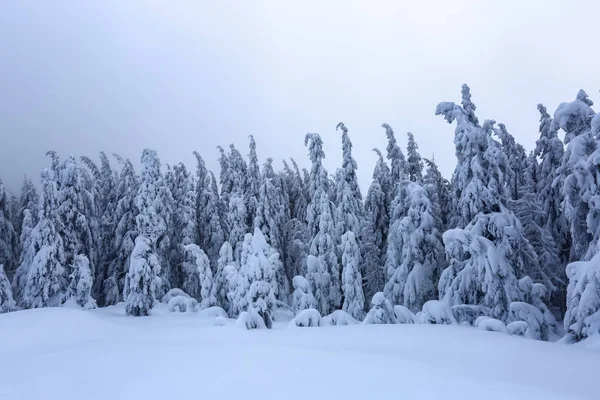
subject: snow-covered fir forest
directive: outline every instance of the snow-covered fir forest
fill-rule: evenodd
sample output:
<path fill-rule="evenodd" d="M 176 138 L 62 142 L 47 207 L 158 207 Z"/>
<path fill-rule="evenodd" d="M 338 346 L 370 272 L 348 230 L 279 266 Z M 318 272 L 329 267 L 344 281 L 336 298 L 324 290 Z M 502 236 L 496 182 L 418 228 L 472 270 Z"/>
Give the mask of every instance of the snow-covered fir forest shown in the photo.
<path fill-rule="evenodd" d="M 352 128 L 337 124 L 341 147 L 338 170 L 326 171 L 322 139 L 317 132 L 289 140 L 306 146 L 309 169 L 301 169 L 295 160 L 284 160 L 282 169 L 276 171 L 272 157 L 260 166 L 257 155 L 261 151 L 251 135 L 248 142 L 220 147 L 220 171 L 207 171 L 202 153 L 195 153 L 197 166 L 160 164 L 159 150 L 145 149 L 141 155 L 141 167 L 136 172 L 133 161 L 101 152 L 98 164 L 88 154 L 77 157 L 48 152 L 49 167 L 41 171 L 41 179 L 25 178 L 20 196 L 11 196 L 0 184 L 0 312 L 67 305 L 90 309 L 123 303 L 127 316 L 149 316 L 156 302 L 166 301 L 172 312 L 220 307 L 228 317 L 249 328 L 271 328 L 275 309 L 291 309 L 299 326 L 328 324 L 461 323 L 535 339 L 577 342 L 600 333 L 600 120 L 584 90 L 552 111 L 539 104 L 539 137 L 533 150 L 519 144 L 509 128 L 493 120 L 480 120 L 468 86 L 463 85 L 459 102 L 440 102 L 434 112 L 450 125 L 440 124 L 440 134 L 454 135 L 456 167 L 451 177 L 442 176 L 434 160 L 419 155 L 418 134 L 408 133 L 408 148 L 398 146 L 399 128 L 383 124 L 380 133 L 388 138 L 386 149 L 373 149 L 377 161 L 367 193 L 361 193 L 357 180 L 357 164 L 352 155 Z"/>

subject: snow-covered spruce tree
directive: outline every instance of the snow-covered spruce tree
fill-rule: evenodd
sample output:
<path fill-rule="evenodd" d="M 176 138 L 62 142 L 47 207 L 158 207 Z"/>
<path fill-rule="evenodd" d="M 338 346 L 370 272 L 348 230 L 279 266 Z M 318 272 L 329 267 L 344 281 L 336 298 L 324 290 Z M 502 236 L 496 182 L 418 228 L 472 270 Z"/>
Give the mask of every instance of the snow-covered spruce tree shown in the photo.
<path fill-rule="evenodd" d="M 198 235 L 200 247 L 205 250 L 212 265 L 216 265 L 220 248 L 226 239 L 225 234 L 228 230 L 224 204 L 221 201 L 218 193 L 215 176 L 206 170 L 203 159 L 196 153 L 194 153 L 198 161 L 197 176 L 196 201 L 196 208 Z"/>
<path fill-rule="evenodd" d="M 93 280 L 88 258 L 85 255 L 79 254 L 74 257 L 74 263 L 71 268 L 71 273 L 69 277 L 70 283 L 66 295 L 65 300 L 71 299 L 74 303 L 86 310 L 96 308 L 96 302 L 91 295 Z"/>
<path fill-rule="evenodd" d="M 255 312 L 262 318 L 267 328 L 272 328 L 272 313 L 275 306 L 275 298 L 272 283 L 275 279 L 276 272 L 273 268 L 273 263 L 269 261 L 269 255 L 271 249 L 261 231 L 257 228 L 255 228 L 246 262 L 247 270 L 249 274 L 250 286 L 247 296 L 247 300 L 250 313 Z"/>
<path fill-rule="evenodd" d="M 19 200 L 19 208 L 17 216 L 16 215 L 18 225 L 14 226 L 15 229 L 19 235 L 21 235 L 25 217 L 25 210 L 29 210 L 29 217 L 33 219 L 27 225 L 32 227 L 36 225 L 38 220 L 40 200 L 37 190 L 31 178 L 25 177 L 23 183 Z M 23 246 L 19 245 L 19 250 L 21 250 Z"/>
<path fill-rule="evenodd" d="M 65 275 L 63 245 L 57 226 L 60 222 L 56 214 L 58 206 L 58 195 L 54 174 L 47 169 L 43 169 L 41 174 L 42 180 L 43 200 L 38 223 L 33 230 L 25 248 L 17 274 L 26 277 L 22 281 L 22 286 L 18 291 L 17 305 L 24 308 L 37 308 L 60 305 L 65 295 L 67 284 Z"/>
<path fill-rule="evenodd" d="M 361 257 L 359 245 L 356 240 L 355 234 L 351 231 L 347 231 L 341 238 L 342 258 L 342 290 L 344 298 L 342 310 L 347 312 L 354 318 L 358 320 L 362 319 L 364 306 L 364 295 L 362 287 L 362 276 L 360 270 Z"/>
<path fill-rule="evenodd" d="M 547 112 L 546 108 L 541 104 L 537 105 L 540 115 L 540 138 L 536 141 L 535 156 L 541 159 L 537 172 L 537 179 L 536 192 L 542 208 L 544 218 L 542 224 L 552 235 L 557 246 L 559 257 L 563 266 L 568 262 L 571 242 L 569 226 L 562 208 L 564 196 L 562 188 L 564 178 L 559 172 L 564 156 L 564 144 L 558 137 L 558 125 Z"/>
<path fill-rule="evenodd" d="M 308 255 L 306 259 L 306 268 L 307 270 L 306 277 L 309 282 L 316 301 L 316 310 L 325 310 L 329 308 L 327 293 L 327 287 L 330 281 L 330 275 L 318 258 L 312 255 Z"/>
<path fill-rule="evenodd" d="M 301 311 L 307 309 L 317 309 L 317 302 L 312 292 L 311 284 L 307 279 L 302 276 L 295 276 L 292 281 L 294 289 L 292 303 L 292 309 L 295 315 Z"/>
<path fill-rule="evenodd" d="M 385 123 L 381 125 L 386 131 L 386 135 L 388 139 L 387 152 L 387 157 L 390 162 L 391 168 L 392 194 L 392 199 L 396 196 L 398 191 L 397 188 L 407 177 L 407 166 L 405 157 L 401 149 L 398 145 L 393 130 L 390 125 Z"/>
<path fill-rule="evenodd" d="M 388 272 L 390 278 L 386 284 L 384 294 L 394 304 L 402 305 L 414 312 L 420 311 L 424 303 L 436 297 L 435 285 L 438 280 L 443 263 L 443 247 L 439 227 L 440 223 L 437 211 L 428 196 L 426 189 L 417 183 L 412 182 L 407 185 L 406 210 L 406 215 L 392 226 L 393 232 L 388 243 L 388 248 L 395 254 L 399 255 L 398 259 L 399 263 L 393 270 Z"/>
<path fill-rule="evenodd" d="M 94 239 L 88 216 L 86 212 L 86 199 L 90 194 L 84 186 L 80 174 L 80 170 L 76 162 L 74 157 L 70 156 L 61 165 L 59 171 L 59 179 L 60 189 L 58 192 L 58 207 L 56 212 L 57 216 L 61 223 L 59 231 L 61 235 L 64 247 L 65 262 L 68 267 L 68 275 L 75 271 L 71 270 L 75 265 L 75 257 L 80 254 L 84 255 L 88 258 L 93 277 L 95 272 L 96 252 Z"/>
<path fill-rule="evenodd" d="M 240 262 L 240 254 L 242 250 L 243 240 L 248 228 L 246 224 L 246 210 L 243 197 L 240 193 L 235 192 L 230 195 L 227 217 L 229 230 L 229 239 L 234 251 L 234 259 L 238 262 Z"/>
<path fill-rule="evenodd" d="M 543 225 L 545 216 L 540 203 L 539 199 L 534 191 L 535 185 L 533 175 L 536 167 L 533 159 L 528 159 L 523 169 L 522 177 L 523 181 L 521 186 L 518 191 L 520 198 L 513 203 L 513 208 L 523 227 L 523 233 L 535 253 L 537 261 L 524 265 L 525 271 L 534 281 L 541 282 L 553 293 L 559 285 L 564 284 L 565 279 L 560 260 L 557 253 L 557 247 L 551 234 Z"/>
<path fill-rule="evenodd" d="M 296 219 L 306 224 L 306 213 L 309 200 L 308 187 L 307 183 L 300 172 L 300 170 L 295 160 L 291 159 L 294 170 L 294 177 L 289 186 L 294 189 L 290 193 L 295 193 L 295 197 L 293 197 L 293 207 L 291 217 Z"/>
<path fill-rule="evenodd" d="M 336 183 L 336 207 L 334 220 L 336 224 L 336 238 L 340 238 L 345 232 L 351 231 L 358 235 L 361 230 L 364 212 L 361 192 L 358 184 L 357 171 L 357 164 L 352 155 L 352 143 L 348 135 L 348 130 L 341 121 L 335 129 L 342 129 L 342 144 L 343 156 L 339 179 Z"/>
<path fill-rule="evenodd" d="M 244 196 L 247 213 L 247 226 L 254 226 L 254 221 L 256 217 L 259 199 L 260 195 L 259 192 L 261 184 L 261 177 L 257 154 L 256 151 L 256 143 L 253 135 L 249 135 L 249 159 L 247 171 L 246 187 Z"/>
<path fill-rule="evenodd" d="M 441 298 L 451 305 L 465 304 L 486 306 L 491 308 L 492 317 L 503 320 L 507 319 L 511 302 L 520 300 L 521 294 L 517 286 L 517 273 L 523 275 L 526 265 L 529 269 L 537 260 L 531 246 L 523 236 L 521 224 L 513 213 L 504 205 L 506 201 L 504 172 L 508 167 L 508 161 L 499 143 L 492 139 L 494 121 L 486 121 L 481 127 L 477 122 L 468 87 L 463 85 L 463 106 L 445 102 L 438 105 L 436 114 L 443 115 L 449 123 L 456 121 L 455 141 L 458 164 L 453 176 L 452 189 L 455 196 L 451 225 L 465 227 L 446 231 L 443 236 L 449 267 L 443 271 L 438 287 Z"/>
<path fill-rule="evenodd" d="M 4 265 L 10 276 L 16 268 L 17 262 L 18 238 L 14 227 L 11 220 L 11 212 L 9 198 L 1 180 L 0 181 L 0 264 Z"/>
<path fill-rule="evenodd" d="M 237 272 L 234 275 L 231 270 L 226 267 L 226 273 L 229 284 L 228 300 L 230 305 L 229 310 L 229 316 L 233 318 L 237 316 L 248 309 L 248 295 L 251 283 L 251 274 L 250 267 L 247 262 L 248 257 L 252 249 L 253 236 L 251 233 L 247 233 L 244 238 L 240 255 L 240 261 L 235 263 L 238 268 Z"/>
<path fill-rule="evenodd" d="M 263 172 L 259 192 L 259 198 L 256 211 L 256 216 L 254 220 L 254 227 L 260 229 L 269 244 L 279 252 L 283 247 L 283 231 L 286 220 L 286 216 L 284 210 L 288 206 L 284 203 L 280 188 L 275 185 L 275 174 L 272 167 L 272 159 L 269 157 L 263 167 Z"/>
<path fill-rule="evenodd" d="M 93 186 L 87 195 L 93 197 L 93 212 L 88 217 L 90 221 L 89 226 L 95 243 L 96 265 L 92 293 L 101 305 L 105 303 L 103 286 L 108 276 L 110 264 L 116 257 L 116 250 L 114 239 L 114 235 L 116 228 L 114 216 L 118 202 L 117 193 L 118 174 L 112 168 L 109 160 L 104 152 L 100 152 L 99 157 L 101 162 L 99 168 L 89 157 L 81 157 L 82 163 L 87 166 L 93 177 Z"/>
<path fill-rule="evenodd" d="M 564 320 L 565 327 L 571 340 L 578 341 L 594 335 L 600 335 L 600 203 L 599 182 L 600 158 L 600 112 L 591 119 L 589 132 L 579 136 L 589 135 L 594 139 L 596 150 L 587 158 L 587 162 L 578 161 L 578 172 L 583 175 L 580 170 L 593 171 L 593 181 L 582 186 L 586 189 L 580 192 L 581 198 L 588 200 L 589 211 L 586 218 L 587 228 L 593 239 L 585 256 L 586 261 L 574 262 L 567 265 L 567 277 L 569 281 L 567 289 L 567 309 Z M 579 105 L 579 109 L 586 115 L 589 111 L 586 107 Z M 572 140 L 566 152 L 572 151 L 575 153 L 576 148 L 572 148 Z M 567 188 L 568 180 L 573 179 L 570 175 L 565 182 L 565 188 Z M 558 110 L 554 119 L 562 119 L 562 115 L 557 116 Z M 590 100 L 584 103 L 589 107 Z"/>
<path fill-rule="evenodd" d="M 389 211 L 391 200 L 391 180 L 390 171 L 380 151 L 374 148 L 379 158 L 373 173 L 373 180 L 370 186 L 365 199 L 365 218 L 362 236 L 364 241 L 362 245 L 364 250 L 363 259 L 365 275 L 365 298 L 371 298 L 376 293 L 383 290 L 385 283 L 386 276 L 384 267 L 385 263 L 387 247 L 387 239 L 389 227 Z"/>
<path fill-rule="evenodd" d="M 173 210 L 173 197 L 160 172 L 161 162 L 155 150 L 145 149 L 142 155 L 141 162 L 142 166 L 140 174 L 138 191 L 135 200 L 138 213 L 136 217 L 137 230 L 140 234 L 151 240 L 151 246 L 160 265 L 160 286 L 156 288 L 156 297 L 161 298 L 170 289 L 171 285 L 170 279 L 172 266 L 168 263 L 171 252 L 171 238 L 168 234 Z"/>
<path fill-rule="evenodd" d="M 284 228 L 284 249 L 285 247 L 283 263 L 286 275 L 289 281 L 296 275 L 306 276 L 306 258 L 308 254 L 308 244 L 310 243 L 310 239 L 307 226 L 303 223 L 296 219 L 292 219 L 287 222 Z"/>
<path fill-rule="evenodd" d="M 306 217 L 307 223 L 311 237 L 315 236 L 319 230 L 319 226 L 321 206 L 321 194 L 324 193 L 328 198 L 329 194 L 329 180 L 327 171 L 322 164 L 325 157 L 323 149 L 323 143 L 321 137 L 315 133 L 308 133 L 305 138 L 305 146 L 307 146 L 309 151 L 309 159 L 311 163 L 311 169 L 307 181 L 308 194 L 309 202 L 307 208 Z"/>
<path fill-rule="evenodd" d="M 422 159 L 418 151 L 418 146 L 414 138 L 414 135 L 410 132 L 407 133 L 408 138 L 407 151 L 407 169 L 408 179 L 414 182 L 418 182 L 422 180 L 423 163 Z"/>
<path fill-rule="evenodd" d="M 444 231 L 448 224 L 451 211 L 452 201 L 449 189 L 450 188 L 450 184 L 441 174 L 432 156 L 432 160 L 425 159 L 426 169 L 426 174 L 423 180 L 428 184 L 434 186 L 438 201 L 440 217 L 442 224 L 440 231 Z"/>
<path fill-rule="evenodd" d="M 593 238 L 591 233 L 587 226 L 586 221 L 590 210 L 588 202 L 595 193 L 593 172 L 587 158 L 599 147 L 591 134 L 591 120 L 595 113 L 591 107 L 593 103 L 584 91 L 580 90 L 575 100 L 569 103 L 561 103 L 554 114 L 554 122 L 565 131 L 565 144 L 567 145 L 562 164 L 558 171 L 561 177 L 556 179 L 563 181 L 564 213 L 570 225 L 571 239 L 572 237 L 569 261 L 578 261 L 583 259 Z"/>
<path fill-rule="evenodd" d="M 517 143 L 514 138 L 507 130 L 504 124 L 500 123 L 495 131 L 497 137 L 501 140 L 502 148 L 508 161 L 508 167 L 505 173 L 505 184 L 507 197 L 511 200 L 518 200 L 521 196 L 520 190 L 524 185 L 524 172 L 527 161 L 527 156 L 524 147 Z"/>
<path fill-rule="evenodd" d="M 171 261 L 172 268 L 171 279 L 172 285 L 178 287 L 182 287 L 184 279 L 185 273 L 180 267 L 186 251 L 185 246 L 197 243 L 197 227 L 195 189 L 195 184 L 190 174 L 181 162 L 173 167 L 173 189 L 171 189 L 174 201 L 174 212 L 170 229 L 173 243 L 174 243 Z"/>
<path fill-rule="evenodd" d="M 33 222 L 34 220 L 32 213 L 29 209 L 22 210 L 23 218 L 19 243 L 20 254 L 19 255 L 19 266 L 24 265 L 25 267 L 18 267 L 15 272 L 12 282 L 13 298 L 18 300 L 20 297 L 20 291 L 24 288 L 24 283 L 27 277 L 27 267 L 31 262 L 34 256 L 31 252 L 36 250 L 30 244 L 33 238 L 31 234 L 37 224 Z"/>
<path fill-rule="evenodd" d="M 327 315 L 332 311 L 339 309 L 342 300 L 341 295 L 340 278 L 340 274 L 334 239 L 335 235 L 335 229 L 331 211 L 331 204 L 325 191 L 321 191 L 319 215 L 319 228 L 312 240 L 309 249 L 310 254 L 317 257 L 320 265 L 324 273 L 327 273 L 327 279 L 323 278 L 322 292 L 327 300 L 327 305 L 320 304 L 323 308 L 318 310 L 323 315 Z"/>
<path fill-rule="evenodd" d="M 135 239 L 138 234 L 136 221 L 137 209 L 135 201 L 139 183 L 133 165 L 129 159 L 125 160 L 120 157 L 116 157 L 123 166 L 117 182 L 116 195 L 117 203 L 112 217 L 114 229 L 112 240 L 114 248 L 114 255 L 108 266 L 105 279 L 102 284 L 102 295 L 97 299 L 100 306 L 114 305 L 123 300 L 123 294 L 125 286 L 125 277 L 129 267 L 129 260 L 135 244 Z"/>
<path fill-rule="evenodd" d="M 10 283 L 5 273 L 4 268 L 2 264 L 0 264 L 0 314 L 10 312 L 16 310 L 16 304 L 13 298 L 13 296 Z"/>
<path fill-rule="evenodd" d="M 224 242 L 220 250 L 217 264 L 216 273 L 213 288 L 216 304 L 226 310 L 230 309 L 228 296 L 229 288 L 229 281 L 227 275 L 226 267 L 231 266 L 235 267 L 233 256 L 233 250 L 229 242 Z"/>
<path fill-rule="evenodd" d="M 213 306 L 217 304 L 217 302 L 213 288 L 213 279 L 209 259 L 198 245 L 192 243 L 183 246 L 184 250 L 183 259 L 181 268 L 182 276 L 182 283 L 181 287 L 183 291 L 200 302 L 201 309 Z"/>
<path fill-rule="evenodd" d="M 157 288 L 161 285 L 160 280 L 160 268 L 159 261 L 152 248 L 153 242 L 145 236 L 141 235 L 136 238 L 135 246 L 131 255 L 129 272 L 127 273 L 125 292 L 125 307 L 127 315 L 136 316 L 147 316 L 153 307 L 156 299 Z"/>

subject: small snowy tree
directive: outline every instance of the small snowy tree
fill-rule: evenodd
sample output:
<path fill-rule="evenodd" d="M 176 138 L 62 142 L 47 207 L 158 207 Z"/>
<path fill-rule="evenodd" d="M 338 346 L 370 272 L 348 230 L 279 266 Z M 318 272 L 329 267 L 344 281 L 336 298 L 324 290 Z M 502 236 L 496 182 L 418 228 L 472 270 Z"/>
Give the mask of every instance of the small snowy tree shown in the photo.
<path fill-rule="evenodd" d="M 365 324 L 394 324 L 397 322 L 392 304 L 390 302 L 385 296 L 382 292 L 377 292 L 373 297 L 371 303 L 372 307 L 369 311 L 363 322 Z"/>
<path fill-rule="evenodd" d="M 273 270 L 273 264 L 269 261 L 268 256 L 270 249 L 262 232 L 257 228 L 255 228 L 250 249 L 246 261 L 247 268 L 251 284 L 248 293 L 248 298 L 249 310 L 258 313 L 263 320 L 266 327 L 270 329 L 272 326 L 272 314 L 275 304 L 275 295 L 271 283 L 275 279 L 276 271 Z"/>
<path fill-rule="evenodd" d="M 8 280 L 4 271 L 4 268 L 2 264 L 0 264 L 0 314 L 10 312 L 16 310 L 16 304 L 13 298 L 12 293 L 10 282 Z"/>
<path fill-rule="evenodd" d="M 213 282 L 209 259 L 201 248 L 195 244 L 189 244 L 184 247 L 184 256 L 181 270 L 183 275 L 182 290 L 200 302 L 200 308 L 206 308 L 218 304 L 213 289 Z"/>
<path fill-rule="evenodd" d="M 11 215 L 10 202 L 1 179 L 0 182 L 0 264 L 4 265 L 8 272 L 12 272 L 16 269 L 17 259 L 18 238 L 15 229 L 11 220 Z"/>
<path fill-rule="evenodd" d="M 348 312 L 354 319 L 362 319 L 364 306 L 364 294 L 362 288 L 362 278 L 359 267 L 361 259 L 360 250 L 353 232 L 349 231 L 342 236 L 342 290 L 344 298 L 342 310 Z"/>
<path fill-rule="evenodd" d="M 229 291 L 229 282 L 227 278 L 226 267 L 232 266 L 235 270 L 233 256 L 233 251 L 229 242 L 225 242 L 220 249 L 215 278 L 215 283 L 213 287 L 216 304 L 227 310 L 229 309 L 229 301 L 227 295 Z"/>
<path fill-rule="evenodd" d="M 311 286 L 308 280 L 301 276 L 295 276 L 292 281 L 294 289 L 293 296 L 292 305 L 292 309 L 295 315 L 302 310 L 309 309 L 317 309 L 317 303 L 315 298 L 313 295 Z"/>
<path fill-rule="evenodd" d="M 92 297 L 91 293 L 93 281 L 89 264 L 89 261 L 85 255 L 80 254 L 75 256 L 73 265 L 71 269 L 70 282 L 69 287 L 67 291 L 66 300 L 72 299 L 78 305 L 84 309 L 91 309 L 96 308 L 96 302 Z"/>
<path fill-rule="evenodd" d="M 258 204 L 260 195 L 259 193 L 261 184 L 261 178 L 257 154 L 256 151 L 256 143 L 253 135 L 248 136 L 250 140 L 249 147 L 250 151 L 249 156 L 247 180 L 246 190 L 244 195 L 247 214 L 247 226 L 253 226 L 257 213 Z"/>
<path fill-rule="evenodd" d="M 310 282 L 317 305 L 315 308 L 318 310 L 328 310 L 328 301 L 326 287 L 329 284 L 330 276 L 318 258 L 312 255 L 308 255 L 306 259 L 307 274 L 306 278 Z M 321 312 L 322 315 L 325 314 Z"/>
<path fill-rule="evenodd" d="M 161 284 L 159 276 L 161 268 L 157 257 L 152 248 L 152 243 L 150 239 L 140 235 L 136 239 L 134 248 L 131 256 L 130 267 L 126 280 L 125 293 L 125 305 L 127 315 L 136 316 L 148 316 L 156 300 L 157 287 Z"/>

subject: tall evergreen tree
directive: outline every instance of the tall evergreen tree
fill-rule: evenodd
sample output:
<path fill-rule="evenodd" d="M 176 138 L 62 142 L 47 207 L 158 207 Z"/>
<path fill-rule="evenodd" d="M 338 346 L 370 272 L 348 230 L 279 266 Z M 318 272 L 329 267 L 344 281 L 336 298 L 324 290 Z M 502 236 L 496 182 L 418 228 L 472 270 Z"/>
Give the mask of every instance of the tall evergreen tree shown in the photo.
<path fill-rule="evenodd" d="M 263 173 L 259 193 L 259 199 L 254 222 L 254 227 L 260 229 L 268 243 L 279 252 L 283 247 L 283 232 L 286 220 L 284 212 L 286 206 L 280 189 L 275 185 L 276 177 L 272 165 L 272 159 L 268 158 L 263 168 Z"/>
<path fill-rule="evenodd" d="M 14 227 L 11 220 L 11 212 L 9 198 L 1 180 L 0 181 L 0 264 L 4 265 L 10 276 L 16 268 L 17 261 L 18 238 Z"/>
<path fill-rule="evenodd" d="M 362 320 L 364 305 L 364 295 L 362 287 L 362 276 L 360 270 L 361 259 L 362 259 L 359 246 L 357 242 L 355 234 L 351 231 L 347 231 L 341 238 L 342 258 L 342 289 L 344 300 L 342 306 L 342 310 L 347 312 L 354 318 L 358 320 Z"/>
<path fill-rule="evenodd" d="M 60 223 L 57 213 L 58 205 L 58 196 L 55 175 L 45 168 L 41 173 L 42 179 L 43 201 L 38 223 L 31 233 L 30 238 L 27 242 L 27 246 L 23 250 L 23 257 L 17 274 L 25 277 L 22 282 L 22 287 L 18 290 L 19 296 L 17 300 L 18 305 L 24 308 L 38 308 L 50 306 L 57 306 L 62 303 L 66 290 L 67 283 L 65 274 L 64 263 L 65 259 L 63 249 L 63 243 L 57 227 Z"/>
<path fill-rule="evenodd" d="M 253 134 L 249 136 L 250 141 L 249 148 L 249 159 L 247 173 L 247 183 L 245 193 L 245 199 L 247 214 L 247 226 L 254 226 L 260 195 L 261 177 L 256 149 L 256 143 Z"/>
<path fill-rule="evenodd" d="M 114 255 L 108 266 L 105 279 L 102 283 L 102 294 L 97 299 L 99 305 L 113 305 L 123 300 L 123 295 L 125 287 L 125 279 L 130 263 L 130 257 L 135 245 L 135 239 L 138 235 L 138 230 L 136 222 L 137 211 L 136 199 L 139 183 L 133 165 L 129 159 L 126 160 L 116 157 L 123 166 L 115 189 L 117 202 L 112 218 L 115 229 L 112 240 Z"/>
<path fill-rule="evenodd" d="M 558 254 L 563 265 L 568 261 L 570 248 L 570 230 L 564 213 L 562 209 L 562 204 L 564 197 L 562 189 L 564 177 L 559 172 L 564 155 L 564 144 L 558 137 L 558 126 L 541 103 L 537 105 L 540 115 L 540 138 L 536 141 L 535 156 L 541 159 L 537 173 L 537 179 L 536 192 L 542 208 L 543 216 L 542 226 L 550 231 L 558 248 Z"/>
<path fill-rule="evenodd" d="M 418 146 L 414 138 L 414 135 L 410 132 L 407 133 L 408 138 L 407 153 L 407 169 L 408 179 L 414 182 L 418 182 L 422 180 L 423 163 L 422 159 L 418 151 Z"/>

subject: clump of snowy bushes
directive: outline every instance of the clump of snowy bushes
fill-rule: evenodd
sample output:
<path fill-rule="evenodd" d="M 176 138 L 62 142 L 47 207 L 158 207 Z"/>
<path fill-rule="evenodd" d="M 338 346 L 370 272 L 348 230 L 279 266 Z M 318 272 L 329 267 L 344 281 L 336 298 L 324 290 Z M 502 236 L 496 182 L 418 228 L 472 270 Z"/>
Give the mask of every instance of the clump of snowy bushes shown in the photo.
<path fill-rule="evenodd" d="M 302 327 L 318 327 L 322 325 L 322 319 L 320 313 L 315 309 L 306 309 L 301 311 L 300 311 L 292 321 L 291 320 L 289 326 Z"/>
<path fill-rule="evenodd" d="M 342 310 L 337 310 L 332 313 L 322 318 L 322 325 L 327 326 L 336 326 L 340 325 L 341 326 L 358 324 L 360 322 L 354 318 L 348 313 Z"/>

